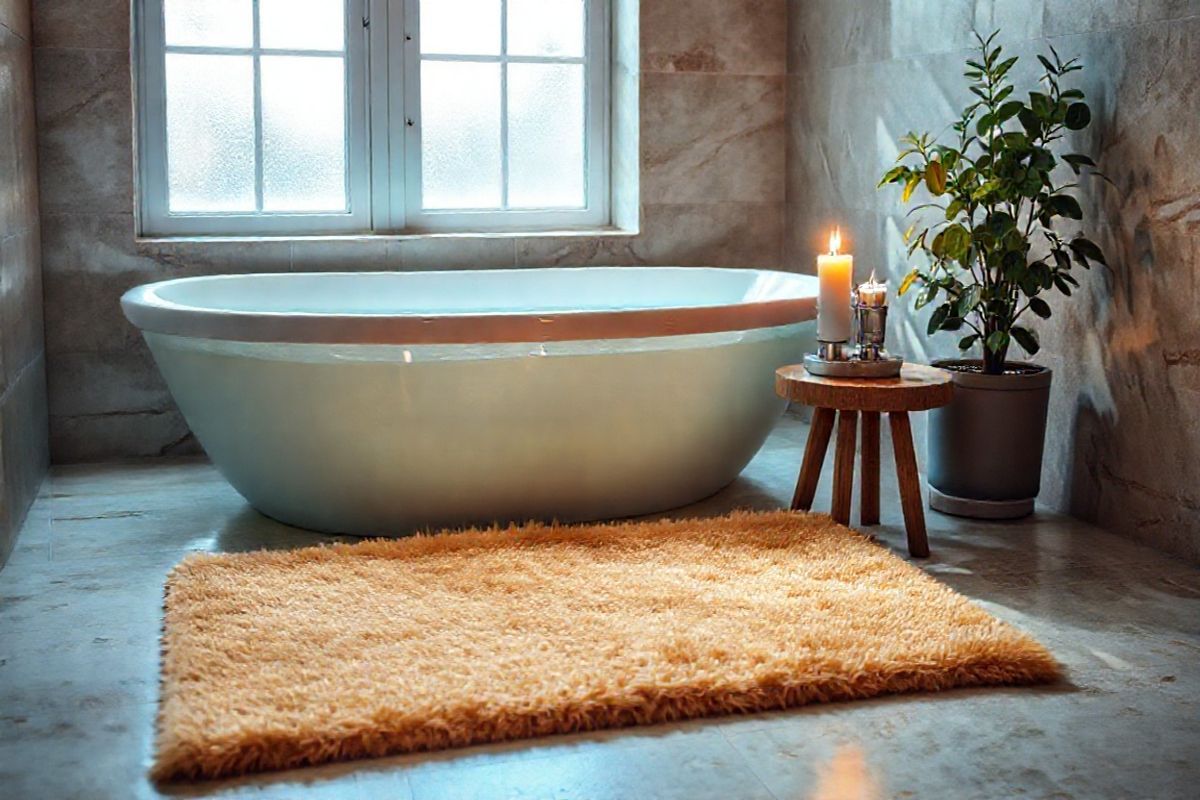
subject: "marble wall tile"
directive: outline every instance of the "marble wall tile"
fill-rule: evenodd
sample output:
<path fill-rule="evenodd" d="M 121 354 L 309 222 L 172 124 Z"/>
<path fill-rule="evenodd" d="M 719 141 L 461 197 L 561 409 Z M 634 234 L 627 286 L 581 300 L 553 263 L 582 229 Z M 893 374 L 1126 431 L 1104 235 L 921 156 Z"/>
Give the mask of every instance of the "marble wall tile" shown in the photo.
<path fill-rule="evenodd" d="M 9 386 L 0 405 L 0 495 L 0 566 L 11 550 L 30 505 L 37 494 L 49 467 L 47 404 L 47 390 L 44 356 L 40 353 L 21 372 Z"/>
<path fill-rule="evenodd" d="M 787 26 L 788 73 L 805 73 L 815 70 L 883 59 L 890 54 L 889 32 L 892 12 L 890 2 L 857 2 L 849 3 L 815 2 L 808 0 L 789 0 Z"/>
<path fill-rule="evenodd" d="M 131 346 L 127 351 L 111 351 L 51 354 L 47 366 L 51 400 L 49 410 L 52 417 L 96 416 L 110 414 L 161 414 L 175 409 L 169 393 L 156 368 L 148 348 Z M 61 391 L 61 387 L 84 387 L 82 391 Z"/>
<path fill-rule="evenodd" d="M 699 74 L 677 75 L 648 73 L 642 79 L 641 197 L 643 203 L 750 202 L 780 202 L 784 199 L 785 81 L 782 76 L 749 77 Z"/>
<path fill-rule="evenodd" d="M 55 463 L 75 463 L 105 461 L 118 457 L 131 458 L 177 455 L 193 455 L 201 451 L 182 416 L 176 409 L 161 413 L 127 412 L 50 418 L 50 450 Z"/>
<path fill-rule="evenodd" d="M 129 213 L 133 210 L 133 140 L 130 65 L 128 51 L 63 49 L 39 47 L 35 49 L 35 76 L 37 88 L 38 153 L 42 212 Z"/>
<path fill-rule="evenodd" d="M 395 270 L 400 268 L 399 248 L 396 241 L 383 238 L 363 237 L 365 238 L 296 240 L 290 242 L 290 264 L 292 270 L 312 272 L 327 271 L 374 271 Z"/>
<path fill-rule="evenodd" d="M 48 467 L 47 415 L 42 306 L 42 283 L 38 210 L 36 139 L 33 106 L 33 68 L 29 0 L 0 0 L 0 568 L 6 562 Z"/>
<path fill-rule="evenodd" d="M 3 327 L 3 336 L 0 342 L 0 361 L 3 365 L 0 377 L 0 394 L 6 386 L 13 384 L 20 373 L 41 354 L 44 348 L 43 331 L 42 273 L 40 267 L 40 238 L 36 228 L 29 228 L 0 241 L 0 323 Z"/>
<path fill-rule="evenodd" d="M 1144 22 L 1184 18 L 1190 16 L 1200 15 L 1200 0 L 1138 0 L 1138 20 Z"/>
<path fill-rule="evenodd" d="M 517 263 L 523 266 L 655 265 L 775 268 L 782 266 L 783 205 L 776 203 L 697 203 L 693 204 L 650 204 L 643 208 L 643 231 L 636 236 L 560 237 L 533 237 L 517 239 Z"/>
<path fill-rule="evenodd" d="M 786 41 L 779 33 L 786 26 L 787 0 L 657 0 L 643 3 L 641 26 L 642 36 L 642 69 L 648 72 L 718 72 L 740 74 L 782 74 L 786 68 Z"/>
<path fill-rule="evenodd" d="M 1044 14 L 1043 27 L 1045 35 L 1049 36 L 1107 30 L 1132 24 L 1138 20 L 1139 3 L 1126 0 L 1044 0 Z"/>
<path fill-rule="evenodd" d="M 34 45 L 40 47 L 94 49 L 108 49 L 128 52 L 130 40 L 131 0 L 38 0 L 34 4 L 33 15 Z"/>
<path fill-rule="evenodd" d="M 0 24 L 9 29 L 12 33 L 28 42 L 31 40 L 31 10 L 29 0 L 0 0 Z"/>
<path fill-rule="evenodd" d="M 36 160 L 33 149 L 36 143 L 34 117 L 30 98 L 33 93 L 32 51 L 27 41 L 6 27 L 0 27 L 0 140 L 0 211 L 0 238 L 35 227 L 37 218 Z"/>
<path fill-rule="evenodd" d="M 486 236 L 474 237 L 439 237 L 433 236 L 397 240 L 396 248 L 404 270 L 511 268 L 518 265 L 515 255 L 515 238 Z"/>

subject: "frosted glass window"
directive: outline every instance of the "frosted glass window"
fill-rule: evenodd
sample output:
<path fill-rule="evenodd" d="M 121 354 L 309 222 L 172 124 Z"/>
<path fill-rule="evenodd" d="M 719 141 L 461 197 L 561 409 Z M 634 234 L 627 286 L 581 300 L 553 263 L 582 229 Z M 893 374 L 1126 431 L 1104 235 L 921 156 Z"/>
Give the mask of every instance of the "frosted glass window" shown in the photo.
<path fill-rule="evenodd" d="M 582 57 L 584 53 L 585 0 L 507 0 L 508 27 L 507 36 L 507 51 L 510 55 L 534 56 Z"/>
<path fill-rule="evenodd" d="M 584 70 L 581 64 L 535 64 L 513 63 L 508 66 L 509 205 L 520 208 L 581 207 L 585 205 Z"/>
<path fill-rule="evenodd" d="M 224 212 L 253 211 L 255 207 L 255 135 L 252 57 L 236 55 L 202 55 L 167 53 L 166 58 L 166 126 L 168 205 L 170 212 Z"/>
<path fill-rule="evenodd" d="M 253 13 L 252 0 L 164 0 L 163 11 L 166 44 L 170 46 L 251 47 L 253 43 Z"/>
<path fill-rule="evenodd" d="M 423 54 L 488 55 L 499 55 L 501 46 L 501 0 L 420 0 L 420 49 Z"/>
<path fill-rule="evenodd" d="M 344 48 L 345 30 L 345 0 L 259 0 L 260 28 L 260 43 L 263 48 L 280 49 L 299 49 L 340 51 Z"/>
<path fill-rule="evenodd" d="M 423 206 L 434 209 L 499 208 L 502 201 L 501 113 L 500 104 L 500 64 L 425 60 L 422 64 L 421 87 Z"/>
<path fill-rule="evenodd" d="M 139 234 L 174 236 L 309 236 L 505 230 L 534 232 L 610 224 L 610 102 L 610 10 L 627 6 L 603 0 L 134 0 L 132 10 L 137 110 L 137 190 Z"/>
<path fill-rule="evenodd" d="M 263 211 L 339 211 L 346 209 L 346 146 L 344 66 L 342 58 L 264 55 L 261 61 L 263 187 Z"/>

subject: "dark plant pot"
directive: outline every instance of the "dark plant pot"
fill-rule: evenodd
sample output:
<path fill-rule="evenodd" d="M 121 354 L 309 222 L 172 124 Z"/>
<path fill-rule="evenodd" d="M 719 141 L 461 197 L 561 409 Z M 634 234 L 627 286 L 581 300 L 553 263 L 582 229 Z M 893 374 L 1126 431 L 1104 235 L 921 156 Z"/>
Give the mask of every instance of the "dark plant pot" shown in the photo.
<path fill-rule="evenodd" d="M 1009 519 L 1031 514 L 1039 488 L 1052 370 L 1024 362 L 1008 362 L 1013 366 L 1032 368 L 1037 371 L 1018 374 L 992 375 L 950 369 L 956 390 L 951 405 L 931 411 L 928 430 L 928 476 L 931 508 L 945 513 L 976 518 Z M 956 365 L 979 364 L 978 360 L 946 360 L 934 362 L 934 366 L 946 368 Z"/>

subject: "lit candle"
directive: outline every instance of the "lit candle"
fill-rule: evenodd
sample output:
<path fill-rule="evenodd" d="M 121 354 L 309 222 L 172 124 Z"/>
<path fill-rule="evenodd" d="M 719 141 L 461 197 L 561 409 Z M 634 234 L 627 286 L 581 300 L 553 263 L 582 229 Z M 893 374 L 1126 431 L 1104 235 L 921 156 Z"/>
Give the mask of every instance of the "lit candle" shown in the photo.
<path fill-rule="evenodd" d="M 858 300 L 860 305 L 872 307 L 881 307 L 886 305 L 887 289 L 886 282 L 878 282 L 873 269 L 870 276 L 866 283 L 859 285 L 857 290 L 858 294 Z"/>
<path fill-rule="evenodd" d="M 835 229 L 830 238 L 830 254 L 819 255 L 817 264 L 819 281 L 818 312 L 818 340 L 825 342 L 844 342 L 849 340 L 851 335 L 851 308 L 850 301 L 853 266 L 853 256 L 839 254 L 840 242 L 840 229 Z"/>

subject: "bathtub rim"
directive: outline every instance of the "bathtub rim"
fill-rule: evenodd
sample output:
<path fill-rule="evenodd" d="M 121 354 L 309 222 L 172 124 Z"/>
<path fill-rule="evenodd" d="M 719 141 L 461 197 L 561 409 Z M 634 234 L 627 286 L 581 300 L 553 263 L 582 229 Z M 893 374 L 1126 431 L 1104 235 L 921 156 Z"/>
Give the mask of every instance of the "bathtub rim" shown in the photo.
<path fill-rule="evenodd" d="M 316 344 L 472 344 L 647 338 L 769 328 L 813 320 L 816 316 L 816 277 L 777 270 L 697 267 L 583 267 L 579 268 L 541 268 L 554 271 L 647 269 L 663 271 L 693 271 L 766 274 L 786 278 L 785 285 L 795 288 L 795 295 L 780 291 L 778 297 L 716 305 L 663 307 L 592 311 L 449 313 L 345 314 L 292 311 L 247 311 L 185 305 L 162 298 L 157 291 L 168 285 L 207 280 L 289 276 L 300 277 L 375 275 L 406 275 L 527 274 L 538 269 L 456 270 L 452 271 L 372 272 L 241 273 L 174 278 L 133 287 L 122 296 L 121 304 L 125 317 L 142 331 L 186 337 L 232 341 Z"/>

